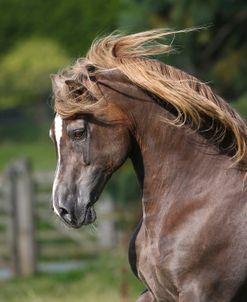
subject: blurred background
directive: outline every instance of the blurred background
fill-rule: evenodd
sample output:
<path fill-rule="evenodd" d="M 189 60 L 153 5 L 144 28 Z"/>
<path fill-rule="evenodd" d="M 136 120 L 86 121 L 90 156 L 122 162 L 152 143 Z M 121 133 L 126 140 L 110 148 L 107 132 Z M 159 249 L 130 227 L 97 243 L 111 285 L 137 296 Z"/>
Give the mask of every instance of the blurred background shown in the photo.
<path fill-rule="evenodd" d="M 206 26 L 204 30 L 177 36 L 173 44 L 178 53 L 167 56 L 159 56 L 163 61 L 191 73 L 210 85 L 216 92 L 222 96 L 245 117 L 247 117 L 246 62 L 247 53 L 246 40 L 247 16 L 247 5 L 245 0 L 110 0 L 106 1 L 98 0 L 48 0 L 0 0 L 0 301 L 36 302 L 41 301 L 53 302 L 100 301 L 134 301 L 142 289 L 142 285 L 131 275 L 127 260 L 127 245 L 131 234 L 140 217 L 140 192 L 129 161 L 115 174 L 98 203 L 98 222 L 93 226 L 71 231 L 57 220 L 51 211 L 50 202 L 51 188 L 56 161 L 54 147 L 48 137 L 48 131 L 53 117 L 51 86 L 49 75 L 70 64 L 77 58 L 84 55 L 95 37 L 109 33 L 117 29 L 127 33 L 161 27 L 177 29 L 199 26 Z"/>

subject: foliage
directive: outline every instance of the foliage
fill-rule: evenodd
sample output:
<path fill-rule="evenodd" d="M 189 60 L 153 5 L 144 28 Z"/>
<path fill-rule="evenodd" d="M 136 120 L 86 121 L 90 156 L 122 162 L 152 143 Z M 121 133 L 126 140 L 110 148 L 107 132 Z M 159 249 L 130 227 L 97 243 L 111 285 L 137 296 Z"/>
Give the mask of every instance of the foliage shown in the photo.
<path fill-rule="evenodd" d="M 106 1 L 98 0 L 91 1 L 71 0 L 51 0 L 47 1 L 39 0 L 31 1 L 33 0 L 0 0 L 0 43 L 1 47 L 0 52 L 5 53 L 12 49 L 16 42 L 19 43 L 34 35 L 38 37 L 46 37 L 51 39 L 63 46 L 73 57 L 77 57 L 82 54 L 96 36 L 103 33 L 111 31 L 115 29 L 114 25 L 121 7 L 121 0 L 110 0 Z"/>
<path fill-rule="evenodd" d="M 201 26 L 208 26 L 208 28 L 195 33 L 179 35 L 173 44 L 178 50 L 182 50 L 181 55 L 174 55 L 164 58 L 166 62 L 170 63 L 198 76 L 205 81 L 210 81 L 226 99 L 231 100 L 241 96 L 246 90 L 246 60 L 247 52 L 245 30 L 247 23 L 247 13 L 244 0 L 219 0 L 213 1 L 193 0 L 169 1 L 155 0 L 110 0 L 106 2 L 100 0 L 90 1 L 70 0 L 51 1 L 33 0 L 0 0 L 0 39 L 1 47 L 0 51 L 3 73 L 0 79 L 0 89 L 6 101 L 4 103 L 7 107 L 22 104 L 34 98 L 33 92 L 26 89 L 44 91 L 44 79 L 28 85 L 30 80 L 24 74 L 28 72 L 31 79 L 36 77 L 39 69 L 50 60 L 51 66 L 47 71 L 46 78 L 50 69 L 55 70 L 64 66 L 69 61 L 65 54 L 65 50 L 69 57 L 77 57 L 83 54 L 96 36 L 109 32 L 119 27 L 129 32 L 152 28 L 162 27 L 183 28 Z M 15 86 L 19 92 L 28 92 L 22 100 L 17 101 Z M 45 47 L 48 43 L 53 50 L 48 51 L 46 56 L 41 56 L 46 52 Z M 41 49 L 40 58 L 38 49 L 40 44 L 44 44 Z M 45 75 L 45 67 L 40 71 Z M 37 57 L 35 63 L 34 51 Z M 26 70 L 25 64 L 30 64 Z M 4 106 L 1 100 L 0 108 Z M 49 40 L 44 42 L 44 37 Z M 16 78 L 12 75 L 16 72 Z"/>
<path fill-rule="evenodd" d="M 235 109 L 247 120 L 247 93 L 241 97 L 235 102 L 232 104 Z"/>
<path fill-rule="evenodd" d="M 54 72 L 68 64 L 71 57 L 78 57 L 84 52 L 95 37 L 99 34 L 111 31 L 115 29 L 114 24 L 120 5 L 120 0 L 111 0 L 104 2 L 97 0 L 92 2 L 76 0 L 45 1 L 39 0 L 34 1 L 26 0 L 21 1 L 15 0 L 0 0 L 0 66 L 1 70 L 0 79 L 0 109 L 12 108 L 21 105 L 32 102 L 36 102 L 46 98 L 50 91 L 49 73 Z"/>
<path fill-rule="evenodd" d="M 242 95 L 246 90 L 247 79 L 246 74 L 247 64 L 246 60 L 247 54 L 246 32 L 247 22 L 247 17 L 246 2 L 243 0 L 218 0 L 214 1 L 192 0 L 184 0 L 178 1 L 170 0 L 166 1 L 158 0 L 154 1 L 150 0 L 127 0 L 126 5 L 120 16 L 119 21 L 121 27 L 129 29 L 130 27 L 133 31 L 145 28 L 170 27 L 177 29 L 206 26 L 206 28 L 198 32 L 180 35 L 176 37 L 174 44 L 175 48 L 183 51 L 178 55 L 171 56 L 165 58 L 166 62 L 170 63 L 198 76 L 205 81 L 213 81 L 215 86 L 223 96 L 230 100 Z M 142 12 L 135 17 L 139 7 Z"/>
<path fill-rule="evenodd" d="M 51 86 L 48 74 L 56 71 L 63 66 L 69 63 L 68 57 L 59 45 L 50 40 L 43 38 L 44 39 L 31 38 L 16 46 L 17 47 L 3 57 L 0 63 L 0 67 L 1 71 L 0 76 L 0 89 L 1 93 L 0 102 L 0 108 L 9 108 L 24 105 L 27 103 L 41 101 L 49 95 Z"/>

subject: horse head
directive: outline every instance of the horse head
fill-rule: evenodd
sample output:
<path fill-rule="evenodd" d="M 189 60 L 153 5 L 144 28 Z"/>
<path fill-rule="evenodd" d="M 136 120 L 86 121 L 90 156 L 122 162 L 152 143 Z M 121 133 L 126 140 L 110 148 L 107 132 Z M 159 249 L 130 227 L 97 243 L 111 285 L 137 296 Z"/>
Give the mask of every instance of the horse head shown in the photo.
<path fill-rule="evenodd" d="M 94 206 L 107 181 L 115 170 L 121 166 L 129 155 L 131 140 L 128 128 L 121 122 L 107 122 L 103 120 L 96 119 L 92 113 L 84 113 L 80 112 L 67 118 L 61 116 L 56 114 L 54 121 L 50 130 L 50 136 L 56 147 L 58 161 L 55 178 L 53 186 L 53 206 L 55 213 L 65 221 L 69 225 L 76 228 L 94 222 L 96 216 Z M 66 90 L 75 97 L 80 97 L 83 92 L 80 84 L 75 81 L 64 81 L 63 77 L 59 76 L 52 76 L 53 90 L 55 97 L 60 97 L 61 90 Z"/>

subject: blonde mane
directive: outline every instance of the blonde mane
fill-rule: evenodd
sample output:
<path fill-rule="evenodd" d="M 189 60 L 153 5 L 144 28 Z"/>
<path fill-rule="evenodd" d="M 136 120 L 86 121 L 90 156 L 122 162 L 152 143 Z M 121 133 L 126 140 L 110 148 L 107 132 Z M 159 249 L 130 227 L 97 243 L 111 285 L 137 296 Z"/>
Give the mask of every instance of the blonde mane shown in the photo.
<path fill-rule="evenodd" d="M 163 43 L 164 38 L 169 37 L 174 37 L 175 34 L 188 31 L 190 30 L 176 31 L 168 31 L 159 29 L 128 35 L 114 34 L 95 40 L 88 52 L 85 58 L 81 58 L 73 65 L 61 74 L 64 80 L 75 80 L 86 86 L 84 97 L 79 101 L 75 101 L 65 88 L 60 94 L 60 98 L 56 98 L 55 105 L 55 110 L 63 116 L 67 117 L 90 108 L 90 104 L 99 108 L 103 105 L 99 102 L 90 103 L 90 98 L 94 97 L 99 100 L 96 90 L 97 83 L 93 79 L 99 72 L 117 69 L 123 74 L 133 83 L 156 96 L 162 101 L 166 102 L 172 106 L 177 112 L 176 117 L 172 120 L 165 121 L 178 127 L 189 123 L 193 129 L 199 130 L 206 119 L 211 121 L 207 129 L 203 129 L 203 131 L 213 130 L 211 141 L 219 146 L 227 135 L 231 137 L 230 142 L 227 146 L 228 151 L 232 155 L 234 162 L 243 164 L 244 168 L 247 163 L 247 150 L 246 146 L 247 130 L 246 122 L 221 98 L 212 92 L 211 88 L 192 76 L 182 71 L 149 58 L 151 56 L 170 52 L 172 48 L 170 44 L 167 45 Z M 86 79 L 86 85 L 82 78 Z"/>

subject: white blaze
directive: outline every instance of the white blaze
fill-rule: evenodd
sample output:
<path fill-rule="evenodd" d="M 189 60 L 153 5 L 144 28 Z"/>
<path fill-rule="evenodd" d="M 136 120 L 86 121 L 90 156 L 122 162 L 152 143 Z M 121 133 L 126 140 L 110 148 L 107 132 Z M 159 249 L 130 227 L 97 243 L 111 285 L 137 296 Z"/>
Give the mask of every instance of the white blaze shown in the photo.
<path fill-rule="evenodd" d="M 58 158 L 56 171 L 53 186 L 53 194 L 52 192 L 53 198 L 53 205 L 55 213 L 60 217 L 58 209 L 55 206 L 55 194 L 58 183 L 58 176 L 60 172 L 61 158 L 60 148 L 62 135 L 63 125 L 63 121 L 61 117 L 60 117 L 57 113 L 54 122 L 54 128 L 55 136 L 57 147 L 57 154 Z"/>
<path fill-rule="evenodd" d="M 50 128 L 49 132 L 49 136 L 53 142 L 52 131 Z"/>

